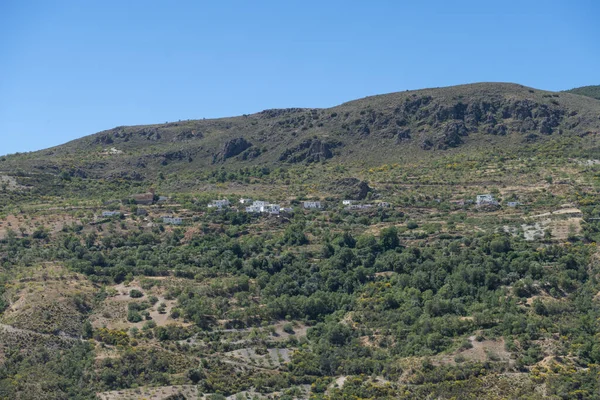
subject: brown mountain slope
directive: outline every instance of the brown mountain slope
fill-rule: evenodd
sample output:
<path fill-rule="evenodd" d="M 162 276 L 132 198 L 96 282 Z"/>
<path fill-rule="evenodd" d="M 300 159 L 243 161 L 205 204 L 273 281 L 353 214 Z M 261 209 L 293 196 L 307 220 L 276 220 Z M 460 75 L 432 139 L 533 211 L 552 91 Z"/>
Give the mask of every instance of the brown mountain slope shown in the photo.
<path fill-rule="evenodd" d="M 238 168 L 249 166 L 270 166 L 329 161 L 347 164 L 376 165 L 413 157 L 430 157 L 449 152 L 461 152 L 498 147 L 507 151 L 521 149 L 548 141 L 571 138 L 576 141 L 593 139 L 600 131 L 600 102 L 591 98 L 567 93 L 548 92 L 508 83 L 479 83 L 451 87 L 401 92 L 364 98 L 327 109 L 275 109 L 238 117 L 187 121 L 155 125 L 120 127 L 97 133 L 47 150 L 3 157 L 0 166 L 1 171 L 21 170 L 69 174 L 82 177 L 123 178 L 138 180 L 151 179 L 159 173 L 192 172 L 199 169 Z"/>

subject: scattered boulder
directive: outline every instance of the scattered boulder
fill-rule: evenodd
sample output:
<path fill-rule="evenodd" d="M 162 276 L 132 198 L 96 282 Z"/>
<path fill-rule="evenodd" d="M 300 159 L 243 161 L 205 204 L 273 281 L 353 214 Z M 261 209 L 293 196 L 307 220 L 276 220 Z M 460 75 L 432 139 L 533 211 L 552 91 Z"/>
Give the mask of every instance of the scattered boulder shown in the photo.
<path fill-rule="evenodd" d="M 199 139 L 203 138 L 203 134 L 200 132 L 195 130 L 187 129 L 182 131 L 175 135 L 173 139 L 174 142 L 183 142 L 195 139 Z"/>

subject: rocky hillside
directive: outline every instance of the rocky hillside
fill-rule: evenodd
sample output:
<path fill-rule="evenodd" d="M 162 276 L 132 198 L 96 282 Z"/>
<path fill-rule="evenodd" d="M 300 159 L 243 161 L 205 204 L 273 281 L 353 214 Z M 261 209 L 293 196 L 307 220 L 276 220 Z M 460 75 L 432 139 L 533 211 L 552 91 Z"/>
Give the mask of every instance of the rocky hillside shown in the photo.
<path fill-rule="evenodd" d="M 0 171 L 13 171 L 18 169 L 93 178 L 122 178 L 136 180 L 152 179 L 160 173 L 191 172 L 199 169 L 234 168 L 265 165 L 271 166 L 328 162 L 350 165 L 358 160 L 367 165 L 378 165 L 412 157 L 434 156 L 445 152 L 497 147 L 518 149 L 556 139 L 594 137 L 600 133 L 600 102 L 591 98 L 564 92 L 548 92 L 508 83 L 479 83 L 452 87 L 401 92 L 364 98 L 327 109 L 309 109 L 299 108 L 266 110 L 255 114 L 229 118 L 184 121 L 155 125 L 120 127 L 101 132 L 43 151 L 3 157 L 0 162 Z"/>

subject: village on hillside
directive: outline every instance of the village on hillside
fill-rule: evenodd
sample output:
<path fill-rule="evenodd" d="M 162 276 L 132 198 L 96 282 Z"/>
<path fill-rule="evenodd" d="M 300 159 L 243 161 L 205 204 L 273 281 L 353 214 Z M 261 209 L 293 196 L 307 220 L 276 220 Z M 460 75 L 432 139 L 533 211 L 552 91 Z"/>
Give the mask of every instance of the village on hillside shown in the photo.
<path fill-rule="evenodd" d="M 304 211 L 324 211 L 330 209 L 341 209 L 347 211 L 356 211 L 376 209 L 395 209 L 393 203 L 385 201 L 364 201 L 349 199 L 345 199 L 341 201 L 301 200 L 290 202 L 286 205 L 262 200 L 255 200 L 251 198 L 241 197 L 237 201 L 233 198 L 214 199 L 206 204 L 206 211 L 222 212 L 229 211 L 270 216 L 289 216 L 295 212 Z M 135 214 L 140 217 L 149 217 L 149 207 L 162 206 L 171 210 L 170 214 L 152 215 L 152 220 L 164 224 L 181 225 L 194 216 L 185 210 L 178 210 L 178 205 L 167 196 L 157 195 L 152 187 L 148 192 L 132 195 L 128 200 L 137 206 Z M 461 207 L 472 205 L 481 210 L 493 210 L 499 208 L 502 204 L 491 194 L 480 194 L 474 199 L 449 200 L 450 205 Z M 121 206 L 116 206 L 117 209 L 102 211 L 98 218 L 105 218 L 126 217 L 127 213 L 121 210 Z M 505 201 L 505 206 L 514 208 L 523 205 L 517 201 Z M 435 199 L 439 204 L 441 199 Z M 176 216 L 175 210 L 179 211 Z"/>

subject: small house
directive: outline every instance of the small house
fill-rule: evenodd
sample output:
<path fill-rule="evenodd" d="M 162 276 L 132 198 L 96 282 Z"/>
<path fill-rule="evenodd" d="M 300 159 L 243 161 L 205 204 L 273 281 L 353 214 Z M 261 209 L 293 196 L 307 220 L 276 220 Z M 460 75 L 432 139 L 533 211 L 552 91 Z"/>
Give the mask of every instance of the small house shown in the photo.
<path fill-rule="evenodd" d="M 216 208 L 221 209 L 225 207 L 228 207 L 230 204 L 229 200 L 225 199 L 221 200 L 214 200 L 209 204 L 208 205 L 209 208 Z"/>
<path fill-rule="evenodd" d="M 477 206 L 490 205 L 498 205 L 498 203 L 491 194 L 485 194 L 481 195 L 477 195 L 476 202 Z"/>
<path fill-rule="evenodd" d="M 347 210 L 357 210 L 368 209 L 373 207 L 373 205 L 369 204 L 352 204 L 344 208 Z"/>
<path fill-rule="evenodd" d="M 390 208 L 391 206 L 392 205 L 388 202 L 380 202 L 376 205 L 379 207 L 384 208 Z"/>
<path fill-rule="evenodd" d="M 517 201 L 509 201 L 511 202 L 507 202 L 507 206 L 510 207 L 516 207 L 520 205 L 521 205 L 523 204 Z"/>
<path fill-rule="evenodd" d="M 110 217 L 119 216 L 120 214 L 120 212 L 118 211 L 103 211 L 102 213 L 102 217 Z"/>
<path fill-rule="evenodd" d="M 356 201 L 354 200 L 350 200 L 346 199 L 348 200 L 343 200 L 342 203 L 344 205 L 350 205 L 356 203 Z"/>
<path fill-rule="evenodd" d="M 181 217 L 164 216 L 162 217 L 163 223 L 168 224 L 178 225 L 182 224 L 183 221 Z"/>
<path fill-rule="evenodd" d="M 276 215 L 278 215 L 280 212 L 280 205 L 278 204 L 268 204 L 262 208 L 262 212 L 271 214 Z"/>
<path fill-rule="evenodd" d="M 250 206 L 246 207 L 246 213 L 266 213 L 275 215 L 279 214 L 281 209 L 279 204 L 268 204 L 265 202 L 260 201 L 256 201 Z"/>
<path fill-rule="evenodd" d="M 306 209 L 321 209 L 322 207 L 321 202 L 319 201 L 306 201 L 303 203 L 303 207 Z"/>
<path fill-rule="evenodd" d="M 252 203 L 252 199 L 248 198 L 242 198 L 238 201 L 242 204 L 250 204 Z"/>
<path fill-rule="evenodd" d="M 246 212 L 249 213 L 259 213 L 261 212 L 261 208 L 260 206 L 252 205 L 247 207 L 246 208 Z"/>

